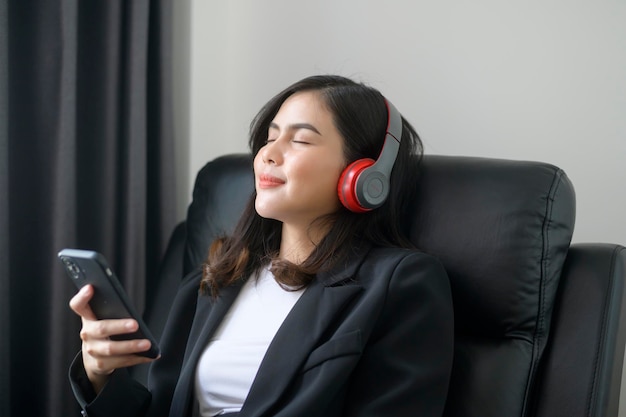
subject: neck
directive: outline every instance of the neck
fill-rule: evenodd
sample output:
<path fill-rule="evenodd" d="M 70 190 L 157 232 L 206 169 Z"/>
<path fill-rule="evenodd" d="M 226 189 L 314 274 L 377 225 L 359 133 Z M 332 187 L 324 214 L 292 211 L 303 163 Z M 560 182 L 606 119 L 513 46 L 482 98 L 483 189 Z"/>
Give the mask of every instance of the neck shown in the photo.
<path fill-rule="evenodd" d="M 284 223 L 282 227 L 282 231 L 279 257 L 295 264 L 299 264 L 305 261 L 310 255 L 328 231 L 327 228 L 319 228 L 304 226 L 306 227 L 299 227 Z"/>

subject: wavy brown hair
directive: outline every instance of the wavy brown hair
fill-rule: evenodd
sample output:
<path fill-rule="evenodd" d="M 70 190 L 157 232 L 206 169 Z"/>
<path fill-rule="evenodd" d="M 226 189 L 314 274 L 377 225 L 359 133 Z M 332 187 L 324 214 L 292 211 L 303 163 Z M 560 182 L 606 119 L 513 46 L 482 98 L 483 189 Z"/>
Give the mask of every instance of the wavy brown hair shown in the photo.
<path fill-rule="evenodd" d="M 403 118 L 402 137 L 398 154 L 390 178 L 390 194 L 381 207 L 365 213 L 354 213 L 342 207 L 336 212 L 317 219 L 316 223 L 327 227 L 328 232 L 316 246 L 308 258 L 298 265 L 278 258 L 281 239 L 282 222 L 258 216 L 254 204 L 257 192 L 253 193 L 232 235 L 218 238 L 212 244 L 203 267 L 202 292 L 217 296 L 220 289 L 257 272 L 262 266 L 271 262 L 271 269 L 276 279 L 284 288 L 305 288 L 315 277 L 318 272 L 328 270 L 347 257 L 358 242 L 367 241 L 379 246 L 411 247 L 408 237 L 400 227 L 400 217 L 407 211 L 409 202 L 414 198 L 417 167 L 422 154 L 422 143 L 414 128 Z M 334 124 L 343 138 L 343 153 L 348 164 L 360 158 L 377 158 L 383 146 L 388 117 L 384 96 L 376 89 L 341 76 L 323 75 L 309 77 L 298 81 L 275 96 L 261 109 L 251 123 L 249 145 L 254 157 L 266 143 L 269 125 L 286 99 L 296 93 L 306 91 L 318 92 L 324 104 L 332 115 Z"/>

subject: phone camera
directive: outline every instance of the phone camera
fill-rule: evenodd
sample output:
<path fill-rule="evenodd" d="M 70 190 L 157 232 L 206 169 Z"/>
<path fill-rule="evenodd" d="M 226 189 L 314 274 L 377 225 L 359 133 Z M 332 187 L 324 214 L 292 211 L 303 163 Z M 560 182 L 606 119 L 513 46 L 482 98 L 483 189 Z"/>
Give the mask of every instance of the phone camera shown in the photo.
<path fill-rule="evenodd" d="M 65 265 L 67 269 L 74 279 L 79 279 L 80 277 L 80 268 L 73 262 L 68 258 L 64 257 L 63 256 L 62 261 Z"/>

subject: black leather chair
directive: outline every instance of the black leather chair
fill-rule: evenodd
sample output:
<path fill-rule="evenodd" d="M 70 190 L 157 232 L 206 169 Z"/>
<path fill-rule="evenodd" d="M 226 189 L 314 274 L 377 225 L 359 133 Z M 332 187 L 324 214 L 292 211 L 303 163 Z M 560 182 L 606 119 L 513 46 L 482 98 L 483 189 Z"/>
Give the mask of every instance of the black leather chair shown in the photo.
<path fill-rule="evenodd" d="M 575 219 L 575 199 L 573 187 L 561 169 L 544 163 L 463 157 L 425 156 L 420 169 L 419 196 L 410 212 L 404 213 L 406 226 L 417 247 L 440 258 L 449 273 L 454 297 L 456 325 L 455 360 L 445 415 L 469 417 L 564 417 L 617 416 L 624 349 L 624 281 L 626 277 L 626 248 L 610 244 L 570 244 Z M 213 238 L 232 229 L 254 186 L 250 155 L 228 155 L 210 162 L 198 174 L 187 219 L 174 230 L 157 282 L 149 284 L 146 319 L 156 334 L 160 335 L 171 299 L 181 278 L 201 264 Z M 144 367 L 135 371 L 140 378 L 145 377 Z"/>

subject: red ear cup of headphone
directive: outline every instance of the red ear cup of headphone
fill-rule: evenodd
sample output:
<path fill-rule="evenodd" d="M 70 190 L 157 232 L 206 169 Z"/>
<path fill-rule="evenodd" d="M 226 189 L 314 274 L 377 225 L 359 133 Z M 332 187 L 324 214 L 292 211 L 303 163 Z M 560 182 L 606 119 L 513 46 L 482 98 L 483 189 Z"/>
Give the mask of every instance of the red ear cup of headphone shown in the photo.
<path fill-rule="evenodd" d="M 362 206 L 357 197 L 357 182 L 360 174 L 367 168 L 371 166 L 376 162 L 372 159 L 364 158 L 355 161 L 346 167 L 339 178 L 338 187 L 338 195 L 341 202 L 346 208 L 353 212 L 362 213 L 372 210 Z"/>

